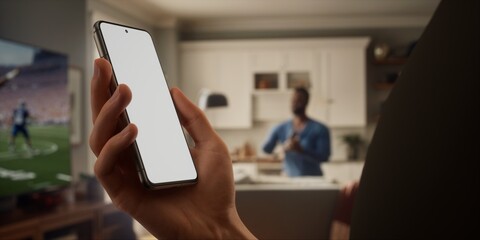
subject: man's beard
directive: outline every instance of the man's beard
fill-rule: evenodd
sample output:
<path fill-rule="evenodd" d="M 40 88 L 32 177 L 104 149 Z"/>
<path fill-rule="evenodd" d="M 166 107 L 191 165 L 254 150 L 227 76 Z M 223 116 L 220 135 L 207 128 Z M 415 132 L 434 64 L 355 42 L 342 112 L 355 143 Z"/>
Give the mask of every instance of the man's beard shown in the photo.
<path fill-rule="evenodd" d="M 305 112 L 306 108 L 297 108 L 293 109 L 293 114 L 297 116 L 301 115 L 305 115 Z"/>

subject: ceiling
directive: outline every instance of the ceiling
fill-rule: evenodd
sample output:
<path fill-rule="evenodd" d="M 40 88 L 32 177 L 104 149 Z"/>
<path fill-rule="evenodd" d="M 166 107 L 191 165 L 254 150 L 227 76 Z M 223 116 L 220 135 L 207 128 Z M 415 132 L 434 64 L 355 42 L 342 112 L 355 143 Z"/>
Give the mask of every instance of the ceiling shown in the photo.
<path fill-rule="evenodd" d="M 414 24 L 425 25 L 433 13 L 440 0 L 98 0 L 156 25 L 162 22 L 174 21 L 201 25 L 224 22 L 249 22 L 256 20 L 274 22 L 302 22 L 316 20 L 333 24 L 347 20 L 354 25 L 360 21 L 364 24 L 383 25 L 387 24 L 400 25 L 410 25 Z"/>

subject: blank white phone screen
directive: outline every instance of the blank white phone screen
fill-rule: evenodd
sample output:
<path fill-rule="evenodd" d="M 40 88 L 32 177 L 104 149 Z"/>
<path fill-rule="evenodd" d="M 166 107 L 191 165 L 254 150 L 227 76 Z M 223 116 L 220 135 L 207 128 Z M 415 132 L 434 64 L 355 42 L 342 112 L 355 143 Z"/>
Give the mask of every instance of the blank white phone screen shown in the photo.
<path fill-rule="evenodd" d="M 154 184 L 183 181 L 196 179 L 197 175 L 170 93 L 150 34 L 145 31 L 102 22 L 100 27 L 108 54 L 118 83 L 128 85 L 132 92 L 132 100 L 127 109 L 127 113 L 131 122 L 137 125 L 138 129 L 137 144 L 148 180 Z"/>

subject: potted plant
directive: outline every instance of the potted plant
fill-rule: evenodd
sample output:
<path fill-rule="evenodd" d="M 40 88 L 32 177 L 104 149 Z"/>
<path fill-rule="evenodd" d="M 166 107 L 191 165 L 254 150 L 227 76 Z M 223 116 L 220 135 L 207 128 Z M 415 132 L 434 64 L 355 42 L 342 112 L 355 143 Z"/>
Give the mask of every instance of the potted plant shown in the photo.
<path fill-rule="evenodd" d="M 359 159 L 359 154 L 361 145 L 363 144 L 363 140 L 359 134 L 354 133 L 350 133 L 350 134 L 343 135 L 342 138 L 343 142 L 347 144 L 347 152 L 348 160 L 355 160 Z"/>

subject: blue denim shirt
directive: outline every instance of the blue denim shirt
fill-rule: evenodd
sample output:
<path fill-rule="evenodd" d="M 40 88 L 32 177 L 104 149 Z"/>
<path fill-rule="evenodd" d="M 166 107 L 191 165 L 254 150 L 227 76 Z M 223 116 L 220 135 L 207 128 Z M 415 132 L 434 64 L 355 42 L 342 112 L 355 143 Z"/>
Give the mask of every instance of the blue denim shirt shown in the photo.
<path fill-rule="evenodd" d="M 304 128 L 298 135 L 300 140 L 299 142 L 303 152 L 288 151 L 285 153 L 284 168 L 286 172 L 289 176 L 297 176 L 314 175 L 321 176 L 323 173 L 320 167 L 320 163 L 327 161 L 330 155 L 330 136 L 329 129 L 323 124 L 309 118 Z M 292 119 L 273 128 L 263 146 L 263 150 L 267 153 L 272 153 L 277 143 L 283 144 L 286 140 L 290 138 L 294 132 Z"/>

